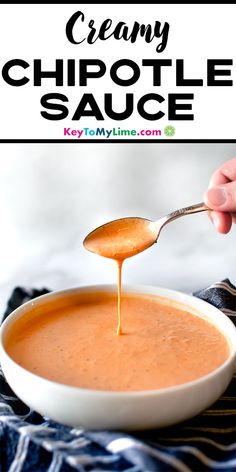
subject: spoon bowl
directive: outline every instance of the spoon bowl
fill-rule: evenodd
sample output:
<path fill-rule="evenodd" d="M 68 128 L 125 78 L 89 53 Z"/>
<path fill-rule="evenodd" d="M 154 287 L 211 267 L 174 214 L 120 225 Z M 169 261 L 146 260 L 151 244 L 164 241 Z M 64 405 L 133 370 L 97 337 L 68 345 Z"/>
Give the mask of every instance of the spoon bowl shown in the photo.
<path fill-rule="evenodd" d="M 112 221 L 100 226 L 87 235 L 83 243 L 86 249 L 102 256 L 116 260 L 123 260 L 133 256 L 143 251 L 153 245 L 157 240 L 163 227 L 168 223 L 180 217 L 191 214 L 209 210 L 203 202 L 195 205 L 183 208 L 175 211 L 163 217 L 156 221 L 152 221 L 144 218 L 136 217 L 128 217 L 115 220 Z"/>
<path fill-rule="evenodd" d="M 151 246 L 157 240 L 157 228 L 156 223 L 147 219 L 136 217 L 126 217 L 109 222 L 97 228 L 87 235 L 83 243 L 86 249 L 103 256 L 109 258 L 122 260 L 135 255 Z"/>

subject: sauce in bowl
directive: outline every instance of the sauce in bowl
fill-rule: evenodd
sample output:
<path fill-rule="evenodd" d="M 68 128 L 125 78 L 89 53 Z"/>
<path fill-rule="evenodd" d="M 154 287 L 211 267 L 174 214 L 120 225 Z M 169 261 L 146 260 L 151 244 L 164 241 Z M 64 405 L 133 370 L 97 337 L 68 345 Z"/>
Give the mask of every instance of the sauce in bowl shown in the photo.
<path fill-rule="evenodd" d="M 116 293 L 91 291 L 82 293 L 71 299 L 49 302 L 38 309 L 33 307 L 10 328 L 6 337 L 5 347 L 11 358 L 26 369 L 43 377 L 63 384 L 98 390 L 124 392 L 151 390 L 182 384 L 196 379 L 207 374 L 223 364 L 229 355 L 229 346 L 226 339 L 216 327 L 205 319 L 189 311 L 188 307 L 164 298 L 146 294 L 124 293 L 122 303 L 126 319 L 126 331 L 122 336 L 114 336 L 114 322 L 117 306 Z"/>

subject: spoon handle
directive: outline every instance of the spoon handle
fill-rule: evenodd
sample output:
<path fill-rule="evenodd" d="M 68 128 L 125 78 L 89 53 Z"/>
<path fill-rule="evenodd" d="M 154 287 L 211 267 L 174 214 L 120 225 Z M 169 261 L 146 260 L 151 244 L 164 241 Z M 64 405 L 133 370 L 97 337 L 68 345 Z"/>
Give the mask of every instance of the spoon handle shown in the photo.
<path fill-rule="evenodd" d="M 190 214 L 211 210 L 202 202 L 197 204 L 177 210 L 167 215 L 163 218 L 163 224 L 165 224 L 180 217 Z"/>

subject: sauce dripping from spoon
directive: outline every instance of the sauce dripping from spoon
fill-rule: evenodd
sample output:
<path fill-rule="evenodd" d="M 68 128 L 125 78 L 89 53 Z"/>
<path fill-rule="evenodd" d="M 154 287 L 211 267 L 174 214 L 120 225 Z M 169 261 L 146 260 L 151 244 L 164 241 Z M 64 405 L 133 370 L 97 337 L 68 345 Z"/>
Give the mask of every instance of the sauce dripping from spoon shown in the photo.
<path fill-rule="evenodd" d="M 124 260 L 137 254 L 143 251 L 155 243 L 157 236 L 157 227 L 155 222 L 143 218 L 133 217 L 128 218 L 124 218 L 112 221 L 99 227 L 86 236 L 84 241 L 84 245 L 86 249 L 101 256 L 112 259 L 117 262 L 118 268 L 118 318 L 117 335 L 122 335 L 121 316 L 121 294 L 122 268 Z"/>

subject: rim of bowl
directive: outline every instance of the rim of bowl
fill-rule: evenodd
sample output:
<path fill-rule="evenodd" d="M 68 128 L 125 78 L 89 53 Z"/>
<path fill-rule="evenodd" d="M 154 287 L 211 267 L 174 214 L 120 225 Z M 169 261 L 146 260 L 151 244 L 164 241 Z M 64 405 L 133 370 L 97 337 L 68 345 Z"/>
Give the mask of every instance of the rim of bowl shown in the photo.
<path fill-rule="evenodd" d="M 101 291 L 106 290 L 117 293 L 117 285 L 113 284 L 97 284 L 92 285 L 86 285 L 53 291 L 39 296 L 24 303 L 13 311 L 3 322 L 0 328 L 0 354 L 3 353 L 14 366 L 24 373 L 49 384 L 59 389 L 81 393 L 91 396 L 96 396 L 126 397 L 161 396 L 170 393 L 191 389 L 196 385 L 205 383 L 225 369 L 236 359 L 236 342 L 233 344 L 232 339 L 227 339 L 227 337 L 218 327 L 211 318 L 208 319 L 226 339 L 228 343 L 230 351 L 229 355 L 225 361 L 218 367 L 209 373 L 194 380 L 173 386 L 150 390 L 130 391 L 120 391 L 98 390 L 74 386 L 54 381 L 36 374 L 23 367 L 13 360 L 5 348 L 3 340 L 4 332 L 7 327 L 18 314 L 22 311 L 26 311 L 27 306 L 32 306 L 32 302 L 38 304 L 46 298 L 53 298 L 59 296 L 67 295 L 79 292 Z M 175 301 L 185 306 L 195 310 L 201 314 L 201 308 L 197 308 L 191 304 L 191 300 L 195 299 L 200 305 L 207 306 L 216 312 L 233 331 L 229 335 L 236 338 L 236 328 L 232 321 L 221 310 L 207 302 L 193 295 L 180 291 L 157 286 L 145 285 L 131 285 L 125 284 L 122 288 L 122 292 L 135 293 L 146 295 L 158 295 L 168 300 Z M 177 297 L 183 297 L 183 300 L 174 297 Z M 207 317 L 206 313 L 202 312 Z"/>

